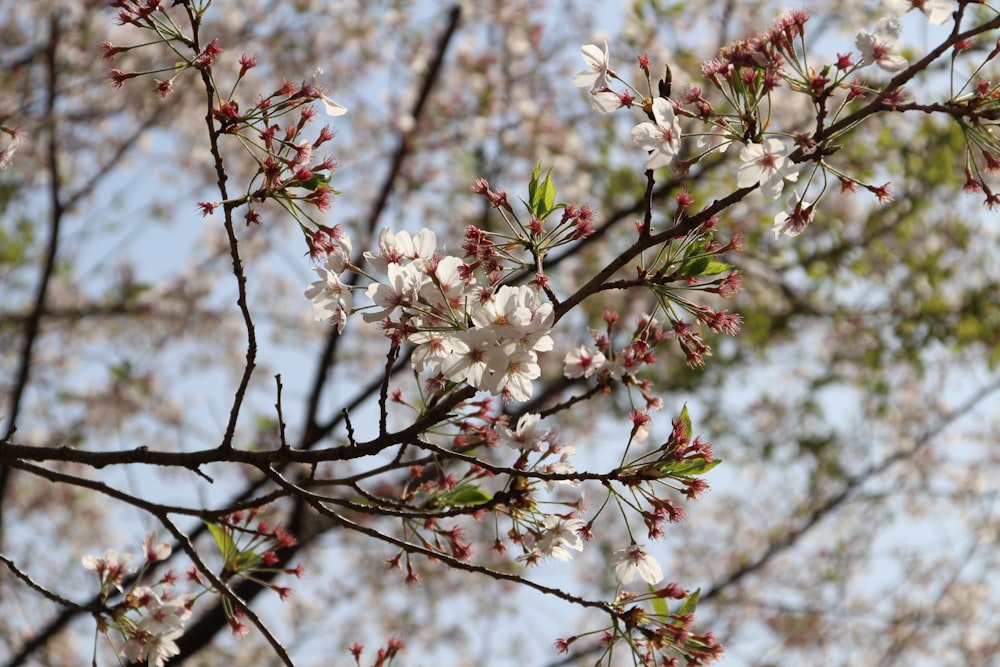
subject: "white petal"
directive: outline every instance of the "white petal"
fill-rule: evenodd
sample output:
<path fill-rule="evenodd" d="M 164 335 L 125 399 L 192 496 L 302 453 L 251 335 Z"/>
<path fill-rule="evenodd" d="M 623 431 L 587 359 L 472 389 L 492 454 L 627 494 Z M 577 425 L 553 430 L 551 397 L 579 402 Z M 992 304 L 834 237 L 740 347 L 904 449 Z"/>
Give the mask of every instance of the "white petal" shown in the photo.
<path fill-rule="evenodd" d="M 652 110 L 656 124 L 662 128 L 667 128 L 671 126 L 675 120 L 675 116 L 672 104 L 668 100 L 661 97 L 656 97 L 652 104 Z"/>
<path fill-rule="evenodd" d="M 577 87 L 584 87 L 591 86 L 600 76 L 598 72 L 591 70 L 584 70 L 573 76 L 572 83 Z"/>
<path fill-rule="evenodd" d="M 951 19 L 956 8 L 953 0 L 930 0 L 925 5 L 925 10 L 928 14 L 929 21 L 934 24 L 941 25 L 945 23 Z"/>
<path fill-rule="evenodd" d="M 631 130 L 631 138 L 633 145 L 644 150 L 653 150 L 658 148 L 661 144 L 662 132 L 654 123 L 646 121 L 637 125 Z"/>
<path fill-rule="evenodd" d="M 910 0 L 882 0 L 881 5 L 881 9 L 884 14 L 896 17 L 901 16 L 913 8 Z"/>
<path fill-rule="evenodd" d="M 787 150 L 784 144 L 778 139 L 772 137 L 764 140 L 762 144 L 763 151 L 769 154 L 783 156 L 786 154 Z"/>
<path fill-rule="evenodd" d="M 760 180 L 761 174 L 761 170 L 755 162 L 745 161 L 739 166 L 737 183 L 740 188 L 750 187 L 757 184 Z"/>
<path fill-rule="evenodd" d="M 320 98 L 323 103 L 327 114 L 333 117 L 342 116 L 348 112 L 347 108 L 325 96 Z"/>
<path fill-rule="evenodd" d="M 901 32 L 901 26 L 899 22 L 893 19 L 887 17 L 883 17 L 877 22 L 874 34 L 875 37 L 891 46 L 897 42 Z"/>
<path fill-rule="evenodd" d="M 890 72 L 898 72 L 904 69 L 908 66 L 908 61 L 903 56 L 897 55 L 890 55 L 883 58 L 878 61 L 878 66 L 884 70 Z"/>
<path fill-rule="evenodd" d="M 776 177 L 760 183 L 760 190 L 762 194 L 770 199 L 777 199 L 780 195 L 783 189 L 784 181 L 781 177 Z"/>
<path fill-rule="evenodd" d="M 607 58 L 606 59 L 607 48 L 606 43 L 604 52 L 597 45 L 591 44 L 581 46 L 581 54 L 584 61 L 593 68 L 602 68 L 606 66 Z"/>
<path fill-rule="evenodd" d="M 663 578 L 662 571 L 657 561 L 651 556 L 647 554 L 638 564 L 638 571 L 641 578 L 649 584 L 654 585 L 659 583 Z"/>
<path fill-rule="evenodd" d="M 603 113 L 609 113 L 621 108 L 621 99 L 618 94 L 608 90 L 592 91 L 591 104 L 592 108 Z"/>
<path fill-rule="evenodd" d="M 667 166 L 673 161 L 675 153 L 661 149 L 654 150 L 645 163 L 645 169 L 648 170 L 656 169 Z"/>

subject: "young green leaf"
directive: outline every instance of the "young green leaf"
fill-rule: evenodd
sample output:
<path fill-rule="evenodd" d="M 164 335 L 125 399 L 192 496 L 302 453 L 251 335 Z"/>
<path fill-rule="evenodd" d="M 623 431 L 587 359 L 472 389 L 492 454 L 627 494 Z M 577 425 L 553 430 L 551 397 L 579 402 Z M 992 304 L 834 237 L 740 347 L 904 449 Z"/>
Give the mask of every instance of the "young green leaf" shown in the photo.
<path fill-rule="evenodd" d="M 671 463 L 664 465 L 659 468 L 664 473 L 677 477 L 690 477 L 704 474 L 711 470 L 722 462 L 721 458 L 708 461 L 702 458 L 695 458 Z"/>
<path fill-rule="evenodd" d="M 665 617 L 669 616 L 669 608 L 665 599 L 655 595 L 657 588 L 650 584 L 647 584 L 649 592 L 655 596 L 651 600 L 652 607 L 657 616 Z"/>
<path fill-rule="evenodd" d="M 693 432 L 692 423 L 689 414 L 686 402 L 683 406 L 679 419 L 683 430 L 684 435 L 688 438 L 690 438 Z"/>
<path fill-rule="evenodd" d="M 237 548 L 230 532 L 221 526 L 206 522 L 206 526 L 213 537 L 221 553 L 224 563 L 229 563 L 237 554 Z"/>
<path fill-rule="evenodd" d="M 698 588 L 687 597 L 676 613 L 676 615 L 694 614 L 698 604 L 700 596 L 700 588 Z"/>
<path fill-rule="evenodd" d="M 472 484 L 463 483 L 443 494 L 439 499 L 440 504 L 448 506 L 461 506 L 480 505 L 492 500 L 493 495 Z"/>
<path fill-rule="evenodd" d="M 556 191 L 551 176 L 551 170 L 547 171 L 544 180 L 540 180 L 541 168 L 540 162 L 533 171 L 529 186 L 529 194 L 528 209 L 536 219 L 542 220 L 554 210 Z"/>

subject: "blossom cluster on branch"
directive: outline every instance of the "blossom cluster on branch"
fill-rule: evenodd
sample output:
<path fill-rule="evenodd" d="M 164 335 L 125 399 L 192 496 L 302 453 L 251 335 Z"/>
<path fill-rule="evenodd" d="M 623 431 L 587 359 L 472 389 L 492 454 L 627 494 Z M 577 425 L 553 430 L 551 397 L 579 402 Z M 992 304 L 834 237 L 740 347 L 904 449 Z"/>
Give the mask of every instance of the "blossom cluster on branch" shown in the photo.
<path fill-rule="evenodd" d="M 284 85 L 249 102 L 238 93 L 258 58 L 243 53 L 228 84 L 218 72 L 228 46 L 199 33 L 210 1 L 113 0 L 119 22 L 152 36 L 153 43 L 103 47 L 108 60 L 156 44 L 184 60 L 149 71 L 110 70 L 115 88 L 152 76 L 154 93 L 164 99 L 182 84 L 202 87 L 207 96 L 207 138 L 220 197 L 197 205 L 204 216 L 222 213 L 247 339 L 246 364 L 219 450 L 230 453 L 257 347 L 236 214 L 248 225 L 280 224 L 284 212 L 296 222 L 318 279 L 304 289 L 315 319 L 340 336 L 362 326 L 382 333 L 387 365 L 378 385 L 378 433 L 364 442 L 344 410 L 344 445 L 317 452 L 315 460 L 297 470 L 289 463 L 279 375 L 274 459 L 254 462 L 269 491 L 233 507 L 195 510 L 219 554 L 210 564 L 161 511 L 158 515 L 193 562 L 184 579 L 198 592 L 178 594 L 172 570 L 145 584 L 147 572 L 179 551 L 149 532 L 143 543 L 144 563 L 137 573 L 114 549 L 82 560 L 98 576 L 96 623 L 121 659 L 162 666 L 182 651 L 177 643 L 203 597 L 219 601 L 235 636 L 247 636 L 250 608 L 230 584 L 248 580 L 287 598 L 292 591 L 271 578 L 305 572 L 289 565 L 283 552 L 294 553 L 297 537 L 260 519 L 261 506 L 292 497 L 331 523 L 382 543 L 393 552 L 386 564 L 404 570 L 407 585 L 419 584 L 424 561 L 528 586 L 605 616 L 604 626 L 554 642 L 565 653 L 584 638 L 596 639 L 601 664 L 612 664 L 616 649 L 647 665 L 709 664 L 723 653 L 715 634 L 694 629 L 700 592 L 675 583 L 647 547 L 685 517 L 684 502 L 698 499 L 709 487 L 703 476 L 721 462 L 707 439 L 696 434 L 686 403 L 674 404 L 667 438 L 656 438 L 652 420 L 665 404 L 651 370 L 663 357 L 679 353 L 691 369 L 708 364 L 713 336 L 738 334 L 742 318 L 720 305 L 740 292 L 745 278 L 735 263 L 746 242 L 727 227 L 725 213 L 758 190 L 769 202 L 793 192 L 770 226 L 776 239 L 798 236 L 814 223 L 821 200 L 867 189 L 880 203 L 892 200 L 890 186 L 844 169 L 836 160 L 842 144 L 872 116 L 908 112 L 937 113 L 958 123 L 966 140 L 966 192 L 983 192 L 991 209 L 1000 204 L 990 180 L 1000 171 L 999 88 L 982 74 L 1000 50 L 973 50 L 973 38 L 1000 28 L 998 16 L 961 28 L 975 1 L 883 2 L 885 16 L 833 62 L 818 64 L 808 56 L 806 12 L 783 12 L 766 32 L 728 45 L 700 68 L 707 89 L 692 84 L 675 92 L 670 73 L 656 80 L 648 54 L 637 55 L 638 84 L 611 66 L 610 44 L 582 46 L 585 68 L 568 82 L 587 91 L 594 111 L 636 114 L 627 139 L 647 187 L 634 230 L 579 283 L 557 275 L 551 267 L 595 237 L 602 217 L 586 203 L 559 202 L 552 172 L 537 164 L 516 203 L 505 188 L 480 177 L 468 190 L 489 208 L 489 224 L 464 225 L 459 248 L 450 247 L 431 229 L 380 229 L 370 250 L 361 250 L 364 231 L 319 220 L 333 203 L 337 160 L 319 153 L 336 142 L 330 125 L 311 134 L 318 108 L 347 124 L 347 108 L 331 99 L 318 77 Z M 591 600 L 533 580 L 522 568 L 551 560 L 569 562 L 612 522 L 629 537 L 605 555 L 611 599 Z M 566 441 L 558 424 L 614 392 L 624 396 L 630 427 L 613 446 L 617 465 L 601 471 L 583 470 L 582 444 Z M 651 195 L 665 168 L 681 178 L 702 162 L 729 164 L 732 189 L 707 202 L 678 187 L 664 210 L 655 209 Z M 966 82 L 953 85 L 951 98 L 931 105 L 913 102 L 903 86 L 943 55 L 981 59 Z M 919 8 L 933 24 L 955 24 L 943 46 L 914 64 L 901 54 L 899 15 Z M 597 296 L 641 290 L 651 306 L 642 314 L 606 309 L 602 328 L 582 331 L 575 313 Z M 771 113 L 789 95 L 806 96 L 815 124 L 805 129 L 781 127 Z M 228 171 L 234 150 L 252 166 L 233 195 Z M 405 646 L 395 637 L 376 656 L 375 665 L 389 664 Z M 21 138 L 15 130 L 0 126 L 11 139 L 0 154 L 0 168 L 7 166 Z M 535 403 L 537 383 L 556 376 L 563 389 Z M 254 615 L 250 617 L 286 663 L 283 648 Z M 394 386 L 400 365 L 412 370 L 413 384 Z M 360 473 L 322 467 L 359 459 Z M 894 76 L 887 81 L 863 78 L 874 66 Z M 389 414 L 407 419 L 405 427 L 391 430 Z M 492 542 L 478 537 L 486 525 L 492 526 Z M 358 643 L 349 650 L 359 664 L 363 648 Z"/>

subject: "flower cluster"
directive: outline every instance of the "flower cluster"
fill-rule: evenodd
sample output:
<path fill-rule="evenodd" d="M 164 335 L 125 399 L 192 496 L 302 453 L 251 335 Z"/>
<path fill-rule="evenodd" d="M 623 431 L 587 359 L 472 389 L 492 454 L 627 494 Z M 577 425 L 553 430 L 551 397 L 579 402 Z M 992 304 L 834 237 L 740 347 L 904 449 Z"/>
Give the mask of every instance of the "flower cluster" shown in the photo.
<path fill-rule="evenodd" d="M 351 293 L 340 279 L 340 275 L 349 264 L 352 247 L 350 239 L 338 226 L 330 227 L 321 225 L 307 235 L 310 255 L 315 259 L 323 258 L 323 265 L 313 267 L 320 278 L 305 289 L 305 296 L 313 303 L 313 316 L 316 321 L 329 321 L 338 327 L 338 331 L 343 332 L 351 308 L 352 300 Z"/>
<path fill-rule="evenodd" d="M 155 79 L 154 92 L 163 100 L 173 91 L 175 79 L 192 70 L 203 70 L 214 89 L 215 104 L 211 110 L 216 135 L 234 137 L 255 161 L 257 168 L 244 194 L 224 201 L 198 202 L 198 208 L 207 216 L 223 205 L 229 211 L 243 205 L 247 205 L 246 224 L 259 224 L 261 215 L 253 206 L 269 200 L 276 200 L 299 221 L 302 231 L 307 235 L 316 224 L 305 205 L 323 213 L 330 208 L 337 192 L 328 184 L 337 164 L 331 157 L 318 158 L 315 151 L 335 136 L 329 125 L 324 125 L 312 140 L 305 138 L 307 127 L 316 117 L 315 102 L 319 102 L 329 117 L 338 117 L 347 113 L 347 108 L 330 98 L 319 80 L 322 70 L 317 68 L 311 80 L 298 83 L 286 82 L 268 94 L 256 96 L 252 104 L 241 103 L 236 93 L 247 72 L 258 66 L 257 57 L 244 53 L 239 58 L 239 73 L 225 95 L 216 83 L 213 68 L 225 51 L 216 38 L 199 50 L 188 54 L 185 60 L 154 71 L 125 71 L 116 67 L 110 70 L 109 77 L 114 87 L 119 88 L 128 80 L 159 74 L 170 74 L 168 79 Z M 111 0 L 110 5 L 118 9 L 118 21 L 153 33 L 154 41 L 166 45 L 175 55 L 190 52 L 195 40 L 183 33 L 159 0 Z M 110 61 L 122 54 L 150 44 L 126 46 L 104 42 L 101 48 L 104 57 Z"/>
<path fill-rule="evenodd" d="M 198 204 L 205 214 L 276 199 L 299 221 L 318 278 L 305 289 L 315 320 L 331 322 L 342 333 L 352 312 L 384 331 L 395 352 L 408 343 L 412 367 L 435 399 L 462 385 L 510 401 L 528 401 L 542 372 L 539 355 L 555 348 L 552 331 L 563 309 L 544 263 L 549 251 L 594 233 L 590 208 L 556 203 L 550 174 L 532 173 L 523 221 L 500 190 L 481 180 L 471 187 L 503 217 L 502 233 L 468 226 L 460 253 L 446 251 L 432 231 L 380 230 L 376 248 L 352 264 L 353 243 L 342 228 L 322 225 L 305 213 L 304 203 L 323 213 L 332 205 L 334 160 L 316 157 L 317 149 L 334 136 L 327 126 L 312 140 L 303 137 L 317 101 L 334 118 L 347 110 L 329 98 L 314 77 L 312 83 L 286 84 L 246 106 L 231 94 L 210 96 L 214 138 L 236 136 L 257 163 L 247 191 L 234 199 Z M 701 71 L 723 100 L 711 100 L 694 85 L 674 99 L 670 76 L 652 85 L 648 55 L 637 58 L 646 80 L 643 92 L 611 70 L 609 46 L 585 45 L 580 51 L 587 68 L 573 77 L 573 85 L 589 89 L 592 108 L 605 113 L 635 108 L 645 115 L 629 132 L 632 145 L 646 153 L 644 168 L 651 192 L 656 170 L 670 168 L 681 174 L 710 153 L 739 152 L 731 205 L 756 190 L 771 201 L 800 186 L 773 222 L 774 237 L 799 235 L 810 222 L 830 180 L 849 192 L 862 185 L 883 202 L 890 197 L 888 185 L 867 185 L 835 169 L 836 141 L 865 117 L 838 125 L 856 101 L 877 90 L 882 104 L 895 108 L 906 98 L 900 89 L 882 90 L 851 77 L 870 65 L 895 74 L 910 66 L 899 53 L 899 15 L 916 7 L 940 24 L 956 12 L 955 2 L 884 0 L 885 18 L 855 36 L 856 51 L 818 69 L 805 63 L 805 12 L 782 13 L 769 31 L 724 47 Z M 662 566 L 633 536 L 640 518 L 650 541 L 663 537 L 665 525 L 684 518 L 672 498 L 697 498 L 708 486 L 700 477 L 718 463 L 708 443 L 692 435 L 686 408 L 675 420 L 669 440 L 655 446 L 652 413 L 663 404 L 641 372 L 655 363 L 657 345 L 674 339 L 691 367 L 701 366 L 712 352 L 699 327 L 717 334 L 734 334 L 740 317 L 697 303 L 689 295 L 697 290 L 727 299 L 740 289 L 740 273 L 720 256 L 741 248 L 741 241 L 715 242 L 715 212 L 689 224 L 693 196 L 678 192 L 674 226 L 667 235 L 653 234 L 651 206 L 636 227 L 642 247 L 606 275 L 569 299 L 570 306 L 603 290 L 647 289 L 655 302 L 629 335 L 615 329 L 618 313 L 606 313 L 607 331 L 594 332 L 592 344 L 575 346 L 563 356 L 563 376 L 591 391 L 543 412 L 551 415 L 616 384 L 626 389 L 631 426 L 618 467 L 598 478 L 608 496 L 603 506 L 619 509 L 631 541 L 611 556 L 610 569 L 619 587 L 608 645 L 621 638 L 651 654 L 665 647 L 683 653 L 693 665 L 719 655 L 712 635 L 693 636 L 690 623 L 697 597 L 672 584 L 647 596 L 624 590 L 638 577 L 651 588 L 664 580 Z M 585 519 L 583 497 L 567 502 L 564 495 L 585 480 L 569 459 L 575 453 L 537 413 L 493 413 L 488 399 L 451 406 L 447 416 L 405 445 L 434 450 L 434 457 L 395 460 L 410 471 L 397 496 L 415 513 L 404 518 L 405 537 L 430 554 L 465 562 L 473 557 L 473 546 L 453 517 L 461 513 L 505 515 L 511 522 L 506 535 L 522 550 L 516 560 L 533 566 L 545 559 L 570 560 L 591 537 L 595 518 Z M 171 596 L 166 578 L 161 592 L 133 584 L 111 619 L 125 639 L 120 652 L 129 659 L 161 664 L 177 652 L 176 643 L 193 599 Z M 222 556 L 220 579 L 250 578 L 286 597 L 290 592 L 260 573 L 302 573 L 282 567 L 275 551 L 295 543 L 285 531 L 262 524 L 252 527 L 253 512 L 235 514 L 208 526 Z M 808 96 L 818 115 L 816 132 L 786 131 L 772 123 L 772 100 L 782 87 Z M 84 560 L 100 577 L 102 597 L 123 592 L 130 559 L 110 551 Z M 156 83 L 156 93 L 166 98 L 180 72 L 196 68 L 209 80 L 224 49 L 214 39 Z M 151 18 L 159 3 L 116 0 L 120 21 L 156 31 L 165 44 L 189 44 Z M 465 456 L 480 446 L 507 444 L 517 457 L 508 467 L 455 457 L 428 441 L 452 436 L 454 452 Z M 980 148 L 987 172 L 999 169 L 990 127 L 969 139 Z M 963 103 L 970 109 L 997 102 L 995 87 L 981 83 Z M 344 271 L 369 278 L 361 308 Z M 406 548 L 388 562 L 398 567 L 406 557 L 407 584 L 420 582 Z M 233 601 L 222 597 L 235 634 L 247 633 Z M 968 189 L 985 188 L 975 159 L 968 169 Z M 544 487 L 565 509 L 546 511 L 537 494 Z M 150 535 L 144 548 L 149 563 L 166 556 Z M 146 73 L 114 70 L 110 74 L 115 86 Z M 237 82 L 257 64 L 254 57 L 243 55 Z M 498 473 L 508 478 L 503 487 L 477 484 Z M 392 642 L 376 661 L 390 660 L 403 645 Z M 132 48 L 107 44 L 104 52 L 109 59 Z M 615 280 L 635 257 L 635 276 Z M 685 600 L 671 613 L 665 599 Z M 649 601 L 653 613 L 628 604 Z M 249 209 L 246 222 L 259 223 L 259 214 Z M 365 499 L 377 506 L 382 499 L 373 493 Z M 189 577 L 207 588 L 196 569 Z M 495 550 L 505 549 L 498 529 Z M 404 404 L 400 390 L 392 400 Z"/>
<path fill-rule="evenodd" d="M 102 599 L 107 606 L 109 597 L 115 593 L 124 593 L 123 599 L 108 608 L 102 626 L 106 634 L 113 629 L 120 635 L 121 641 L 117 648 L 120 655 L 131 662 L 146 661 L 149 666 L 162 666 L 169 658 L 178 654 L 179 650 L 175 641 L 183 632 L 184 621 L 191 615 L 194 597 L 188 594 L 173 595 L 174 575 L 170 571 L 151 586 L 138 584 L 150 565 L 170 557 L 171 549 L 169 543 L 157 541 L 156 531 L 152 531 L 146 535 L 142 545 L 145 561 L 138 573 L 129 567 L 133 557 L 130 553 L 120 554 L 111 548 L 101 556 L 85 556 L 82 561 L 84 567 L 98 574 Z M 130 589 L 124 591 L 125 577 L 132 574 Z M 160 593 L 153 589 L 158 586 Z"/>
<path fill-rule="evenodd" d="M 464 383 L 500 396 L 506 401 L 529 399 L 532 392 L 531 381 L 540 375 L 537 353 L 552 350 L 553 342 L 549 334 L 553 324 L 553 308 L 533 286 L 492 285 L 458 256 L 437 254 L 434 233 L 424 229 L 415 238 L 405 231 L 394 233 L 384 229 L 379 238 L 379 252 L 365 254 L 372 266 L 385 269 L 387 281 L 371 283 L 366 293 L 376 306 L 373 311 L 364 313 L 365 321 L 378 323 L 396 340 L 405 338 L 415 345 L 411 360 L 416 371 L 429 373 L 436 382 Z"/>
<path fill-rule="evenodd" d="M 894 74 L 910 66 L 899 47 L 901 28 L 897 18 L 910 10 L 920 10 L 934 25 L 960 19 L 964 8 L 954 0 L 882 0 L 883 16 L 871 31 L 859 30 L 854 43 L 858 54 L 839 54 L 836 62 L 819 68 L 805 64 L 805 27 L 808 17 L 803 11 L 781 13 L 771 30 L 724 47 L 716 58 L 702 65 L 702 73 L 722 94 L 729 109 L 716 109 L 697 86 L 690 86 L 678 99 L 671 98 L 669 76 L 655 87 L 659 94 L 648 97 L 610 68 L 609 46 L 584 45 L 580 52 L 588 68 L 573 77 L 574 86 L 591 86 L 592 107 L 606 113 L 622 108 L 640 108 L 649 119 L 635 125 L 630 135 L 634 146 L 648 153 L 644 168 L 650 170 L 673 166 L 683 173 L 693 162 L 713 151 L 725 151 L 733 144 L 740 146 L 737 183 L 740 188 L 755 188 L 770 199 L 779 199 L 786 183 L 799 183 L 800 170 L 810 162 L 804 190 L 790 198 L 790 208 L 775 215 L 773 230 L 775 237 L 799 235 L 810 222 L 817 204 L 827 190 L 828 174 L 835 174 L 844 191 L 854 192 L 860 184 L 883 202 L 892 199 L 888 185 L 865 184 L 838 172 L 828 163 L 816 158 L 835 151 L 834 142 L 855 126 L 824 134 L 784 133 L 770 126 L 771 94 L 782 85 L 811 96 L 816 107 L 821 108 L 819 129 L 832 126 L 848 107 L 842 104 L 828 111 L 825 106 L 837 94 L 846 92 L 848 102 L 877 90 L 851 76 L 872 65 Z M 1000 198 L 987 184 L 983 174 L 1000 172 L 996 134 L 969 109 L 993 109 L 1000 94 L 990 82 L 978 81 L 973 93 L 956 100 L 953 117 L 964 128 L 970 147 L 965 191 L 986 193 L 986 206 L 1000 206 Z M 639 66 L 645 76 L 647 90 L 653 90 L 648 56 L 639 56 Z M 691 160 L 685 159 L 685 135 L 695 140 L 692 147 L 700 152 Z M 885 103 L 896 106 L 906 97 L 901 89 L 893 89 Z M 613 80 L 624 83 L 628 90 L 618 94 L 610 89 Z M 685 129 L 680 120 L 696 119 L 696 126 Z M 956 53 L 969 48 L 972 42 L 956 43 Z M 999 55 L 999 46 L 986 59 Z"/>

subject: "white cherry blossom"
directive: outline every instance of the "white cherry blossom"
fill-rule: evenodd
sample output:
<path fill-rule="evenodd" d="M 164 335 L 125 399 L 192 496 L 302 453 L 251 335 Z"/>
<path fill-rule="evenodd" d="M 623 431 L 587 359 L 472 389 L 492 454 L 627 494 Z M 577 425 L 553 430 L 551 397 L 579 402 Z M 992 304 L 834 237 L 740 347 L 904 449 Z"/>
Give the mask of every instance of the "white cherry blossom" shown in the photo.
<path fill-rule="evenodd" d="M 489 378 L 483 377 L 483 386 L 478 387 L 501 397 L 506 402 L 511 400 L 524 401 L 530 399 L 533 389 L 531 380 L 540 377 L 541 371 L 537 361 L 537 356 L 533 351 L 510 347 L 499 347 L 490 351 L 487 361 L 487 366 L 492 370 L 492 374 Z"/>
<path fill-rule="evenodd" d="M 321 267 L 313 267 L 320 279 L 310 284 L 305 291 L 305 295 L 312 303 L 313 318 L 317 321 L 333 320 L 336 324 L 342 333 L 352 302 L 351 293 L 341 281 L 337 273 L 331 270 L 329 263 Z"/>
<path fill-rule="evenodd" d="M 611 562 L 617 582 L 621 585 L 627 584 L 633 580 L 637 574 L 648 584 L 654 585 L 662 581 L 663 577 L 662 571 L 657 561 L 643 549 L 642 545 L 633 544 L 628 547 L 618 551 L 614 554 Z"/>
<path fill-rule="evenodd" d="M 454 336 L 451 332 L 445 331 L 426 330 L 414 332 L 407 339 L 416 345 L 411 357 L 413 367 L 418 373 L 428 369 L 435 373 L 441 371 L 442 363 L 453 355 L 454 347 Z"/>
<path fill-rule="evenodd" d="M 738 169 L 737 183 L 740 188 L 751 187 L 759 182 L 761 192 L 770 199 L 775 199 L 781 194 L 785 180 L 795 181 L 798 175 L 797 170 L 792 162 L 787 159 L 787 147 L 779 139 L 767 138 L 760 144 L 750 143 L 741 149 L 739 156 L 742 162 Z"/>
<path fill-rule="evenodd" d="M 175 642 L 182 634 L 182 630 L 175 630 L 162 634 L 136 633 L 122 646 L 121 655 L 131 662 L 135 663 L 145 659 L 148 667 L 163 667 L 168 659 L 179 654 L 179 648 Z"/>
<path fill-rule="evenodd" d="M 680 148 L 681 131 L 679 121 L 675 115 L 673 107 L 670 101 L 658 96 L 652 103 L 652 111 L 655 122 L 645 121 L 635 126 L 631 132 L 631 139 L 634 146 L 651 152 L 645 164 L 645 169 L 650 170 L 670 165 Z"/>
<path fill-rule="evenodd" d="M 519 418 L 516 428 L 512 431 L 507 426 L 501 425 L 496 426 L 497 432 L 506 444 L 513 448 L 528 451 L 540 452 L 548 450 L 552 440 L 552 431 L 539 427 L 540 415 L 533 413 L 526 413 Z"/>
<path fill-rule="evenodd" d="M 583 547 L 582 539 L 577 531 L 584 526 L 584 522 L 579 518 L 565 519 L 556 515 L 548 515 L 542 524 L 546 531 L 536 543 L 535 548 L 540 555 L 547 556 L 568 562 L 572 557 L 571 553 L 566 549 L 572 549 L 582 553 Z"/>
<path fill-rule="evenodd" d="M 143 541 L 143 550 L 147 561 L 152 562 L 165 560 L 170 555 L 172 550 L 171 546 L 168 542 L 164 541 L 157 542 L 157 533 L 154 529 L 146 535 Z"/>
<path fill-rule="evenodd" d="M 487 360 L 491 351 L 498 345 L 495 333 L 489 329 L 475 328 L 468 330 L 456 332 L 451 341 L 451 353 L 441 361 L 441 371 L 448 380 L 455 382 L 465 382 L 475 387 L 482 387 L 483 379 L 488 373 Z"/>
<path fill-rule="evenodd" d="M 783 235 L 794 237 L 799 235 L 812 220 L 814 211 L 812 202 L 802 200 L 796 195 L 789 203 L 792 212 L 781 211 L 775 216 L 772 230 L 776 239 Z"/>
<path fill-rule="evenodd" d="M 581 55 L 588 68 L 574 75 L 572 82 L 577 87 L 591 86 L 594 91 L 610 88 L 609 65 L 609 52 L 607 43 L 605 40 L 603 52 L 597 45 L 586 45 L 581 48 Z"/>
<path fill-rule="evenodd" d="M 391 263 L 387 265 L 388 283 L 373 282 L 368 288 L 365 294 L 382 310 L 364 313 L 363 318 L 368 322 L 375 322 L 390 316 L 393 311 L 398 307 L 412 306 L 417 301 L 421 284 L 428 278 L 412 264 L 402 265 L 396 263 Z"/>
<path fill-rule="evenodd" d="M 906 59 L 896 53 L 896 46 L 901 30 L 899 22 L 894 19 L 883 17 L 878 22 L 873 33 L 862 30 L 858 32 L 855 43 L 861 54 L 863 66 L 874 64 L 889 72 L 898 72 L 907 67 L 908 63 Z"/>
<path fill-rule="evenodd" d="M 380 232 L 378 242 L 380 252 L 365 251 L 364 256 L 376 270 L 382 273 L 386 273 L 389 264 L 400 264 L 405 259 L 413 260 L 430 258 L 436 250 L 436 235 L 431 230 L 424 228 L 414 236 L 405 230 L 394 233 L 389 228 L 384 228 Z"/>
<path fill-rule="evenodd" d="M 577 471 L 574 465 L 569 461 L 569 457 L 575 453 L 575 447 L 568 445 L 560 448 L 560 459 L 555 462 L 539 466 L 538 471 L 542 473 L 551 474 L 569 474 Z M 562 479 L 558 480 L 543 480 L 543 485 L 547 491 L 552 491 L 556 484 L 567 485 L 567 486 L 576 487 L 580 484 L 579 480 L 567 479 Z"/>
<path fill-rule="evenodd" d="M 582 345 L 566 353 L 563 361 L 564 365 L 564 377 L 571 378 L 589 377 L 595 372 L 601 369 L 607 362 L 606 357 L 599 351 L 594 351 L 583 345 Z"/>

